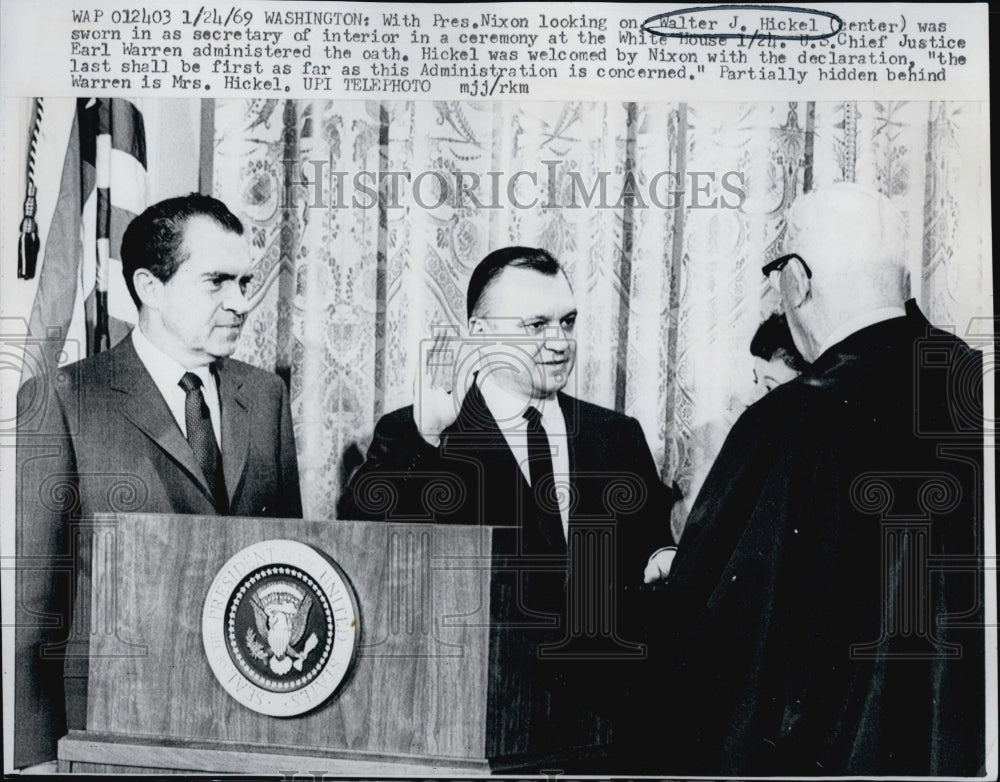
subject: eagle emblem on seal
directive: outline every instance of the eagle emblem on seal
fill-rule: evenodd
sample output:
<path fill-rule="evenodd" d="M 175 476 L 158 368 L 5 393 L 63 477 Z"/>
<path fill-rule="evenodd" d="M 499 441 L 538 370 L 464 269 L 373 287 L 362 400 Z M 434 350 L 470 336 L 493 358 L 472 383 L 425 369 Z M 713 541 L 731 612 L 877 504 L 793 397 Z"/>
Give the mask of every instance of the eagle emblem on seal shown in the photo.
<path fill-rule="evenodd" d="M 339 689 L 353 668 L 360 635 L 360 613 L 356 594 L 346 574 L 331 557 L 316 547 L 290 539 L 269 539 L 256 542 L 233 553 L 217 573 L 206 593 L 202 614 L 202 637 L 206 658 L 220 686 L 237 702 L 257 713 L 278 717 L 292 717 L 318 708 Z"/>
<path fill-rule="evenodd" d="M 312 632 L 300 647 L 312 605 L 312 598 L 292 582 L 281 580 L 263 586 L 251 595 L 249 601 L 252 606 L 257 632 L 266 642 L 266 648 L 252 628 L 248 628 L 246 638 L 247 649 L 254 658 L 267 665 L 275 675 L 285 675 L 291 670 L 302 671 L 304 663 L 318 643 L 318 637 Z"/>

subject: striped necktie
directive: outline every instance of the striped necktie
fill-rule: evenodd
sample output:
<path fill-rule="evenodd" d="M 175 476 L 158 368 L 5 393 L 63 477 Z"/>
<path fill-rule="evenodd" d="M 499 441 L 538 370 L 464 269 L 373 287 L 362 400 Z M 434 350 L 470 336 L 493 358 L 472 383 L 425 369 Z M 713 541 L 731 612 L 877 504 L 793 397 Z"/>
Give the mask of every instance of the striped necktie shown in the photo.
<path fill-rule="evenodd" d="M 196 374 L 189 372 L 184 374 L 179 384 L 186 394 L 185 407 L 185 418 L 188 441 L 203 472 L 213 497 L 217 511 L 222 515 L 228 511 L 228 498 L 225 485 L 221 454 L 214 432 L 209 411 L 203 395 L 201 378 Z"/>

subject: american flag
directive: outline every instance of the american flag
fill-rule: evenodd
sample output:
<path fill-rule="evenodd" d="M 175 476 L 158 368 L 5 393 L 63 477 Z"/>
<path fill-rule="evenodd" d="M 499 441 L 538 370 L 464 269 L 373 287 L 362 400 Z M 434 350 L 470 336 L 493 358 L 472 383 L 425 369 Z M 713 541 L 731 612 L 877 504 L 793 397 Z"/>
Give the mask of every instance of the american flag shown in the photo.
<path fill-rule="evenodd" d="M 137 312 L 122 278 L 120 255 L 121 236 L 131 219 L 146 208 L 148 197 L 146 142 L 142 112 L 136 102 L 122 99 L 78 98 L 55 211 L 47 237 L 28 329 L 37 355 L 24 366 L 49 370 L 65 360 L 106 350 L 123 338 L 137 321 Z M 64 350 L 61 341 L 74 340 L 75 350 Z"/>

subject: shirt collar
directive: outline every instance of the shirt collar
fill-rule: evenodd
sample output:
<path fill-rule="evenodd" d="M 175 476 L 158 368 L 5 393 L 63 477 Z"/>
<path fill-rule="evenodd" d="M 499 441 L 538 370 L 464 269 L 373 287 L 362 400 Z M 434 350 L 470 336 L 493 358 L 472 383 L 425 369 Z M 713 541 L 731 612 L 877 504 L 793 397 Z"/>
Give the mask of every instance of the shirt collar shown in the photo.
<path fill-rule="evenodd" d="M 189 370 L 159 348 L 144 334 L 138 324 L 132 331 L 132 341 L 137 354 L 158 387 L 161 391 L 178 387 L 181 379 L 187 371 L 194 372 L 202 381 L 203 387 L 212 388 L 216 385 L 210 366 L 204 366 Z"/>
<path fill-rule="evenodd" d="M 535 399 L 516 393 L 504 388 L 488 375 L 480 373 L 476 381 L 486 403 L 501 429 L 518 429 L 527 425 L 523 415 L 528 406 L 534 406 L 542 415 L 543 426 L 552 419 L 554 415 L 562 415 L 556 396 L 549 399 Z"/>
<path fill-rule="evenodd" d="M 838 343 L 857 332 L 867 327 L 881 322 L 900 317 L 905 317 L 906 313 L 904 307 L 895 305 L 870 310 L 861 314 L 838 327 L 830 334 L 822 344 L 817 354 L 817 358 Z"/>

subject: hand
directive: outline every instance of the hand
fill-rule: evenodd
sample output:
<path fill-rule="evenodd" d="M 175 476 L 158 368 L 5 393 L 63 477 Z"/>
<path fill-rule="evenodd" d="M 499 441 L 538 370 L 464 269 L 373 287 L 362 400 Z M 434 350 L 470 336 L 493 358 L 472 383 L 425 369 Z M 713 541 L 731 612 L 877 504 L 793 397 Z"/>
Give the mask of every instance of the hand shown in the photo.
<path fill-rule="evenodd" d="M 422 357 L 415 382 L 414 395 L 414 419 L 421 435 L 431 446 L 439 446 L 442 431 L 454 423 L 458 416 L 466 395 L 471 387 L 478 362 L 474 347 L 469 340 L 460 338 L 456 330 L 451 327 L 436 329 L 435 338 Z"/>
<path fill-rule="evenodd" d="M 678 549 L 670 547 L 658 550 L 650 558 L 644 570 L 644 583 L 649 584 L 664 580 L 668 577 L 675 557 Z"/>

